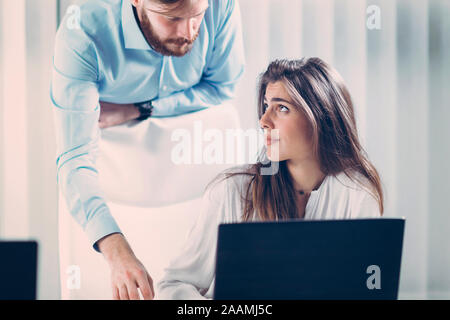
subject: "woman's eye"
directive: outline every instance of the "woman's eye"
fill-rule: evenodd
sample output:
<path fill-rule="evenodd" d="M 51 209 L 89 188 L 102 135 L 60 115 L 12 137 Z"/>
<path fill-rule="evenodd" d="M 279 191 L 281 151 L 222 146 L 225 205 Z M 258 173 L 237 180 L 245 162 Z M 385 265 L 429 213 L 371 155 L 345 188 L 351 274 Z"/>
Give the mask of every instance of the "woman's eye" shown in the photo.
<path fill-rule="evenodd" d="M 268 106 L 265 102 L 263 105 L 263 113 L 265 113 L 268 107 Z"/>
<path fill-rule="evenodd" d="M 279 108 L 280 111 L 285 112 L 289 111 L 289 110 L 286 106 L 282 105 L 280 105 Z"/>

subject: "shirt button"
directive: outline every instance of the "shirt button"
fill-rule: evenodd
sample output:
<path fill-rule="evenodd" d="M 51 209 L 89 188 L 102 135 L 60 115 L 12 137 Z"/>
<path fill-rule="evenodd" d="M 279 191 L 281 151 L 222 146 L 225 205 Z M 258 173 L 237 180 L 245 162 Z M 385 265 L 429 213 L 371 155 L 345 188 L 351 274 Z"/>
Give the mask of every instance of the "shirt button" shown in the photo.
<path fill-rule="evenodd" d="M 167 86 L 165 85 L 162 87 L 163 91 L 166 91 L 167 90 Z"/>

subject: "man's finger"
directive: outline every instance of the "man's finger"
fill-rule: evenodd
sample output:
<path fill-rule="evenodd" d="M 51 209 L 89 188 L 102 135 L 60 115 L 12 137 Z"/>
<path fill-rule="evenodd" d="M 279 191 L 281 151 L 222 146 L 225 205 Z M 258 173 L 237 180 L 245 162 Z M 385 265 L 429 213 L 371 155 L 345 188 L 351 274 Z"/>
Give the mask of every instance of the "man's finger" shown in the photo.
<path fill-rule="evenodd" d="M 127 287 L 125 284 L 122 284 L 119 289 L 119 295 L 121 300 L 129 300 L 129 297 Z"/>
<path fill-rule="evenodd" d="M 113 286 L 112 292 L 113 294 L 113 299 L 116 300 L 120 300 L 120 297 L 118 288 L 114 285 Z"/>
<path fill-rule="evenodd" d="M 153 280 L 149 274 L 147 272 L 147 277 L 149 282 L 152 294 L 152 299 L 154 299 L 155 295 L 153 284 Z"/>
<path fill-rule="evenodd" d="M 152 283 L 148 280 L 147 274 L 143 277 L 139 277 L 137 280 L 137 282 L 143 297 L 145 300 L 149 300 L 153 299 L 154 294 L 153 293 Z"/>
<path fill-rule="evenodd" d="M 132 281 L 128 282 L 127 281 L 127 285 L 128 295 L 131 301 L 132 300 L 140 300 L 140 299 L 136 284 Z"/>

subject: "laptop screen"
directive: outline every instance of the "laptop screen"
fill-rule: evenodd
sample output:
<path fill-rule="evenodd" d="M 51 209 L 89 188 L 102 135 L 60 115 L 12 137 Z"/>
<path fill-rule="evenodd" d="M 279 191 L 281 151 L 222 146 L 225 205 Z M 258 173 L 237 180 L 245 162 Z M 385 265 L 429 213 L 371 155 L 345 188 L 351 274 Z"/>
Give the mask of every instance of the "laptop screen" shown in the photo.
<path fill-rule="evenodd" d="M 37 242 L 33 241 L 0 241 L 0 300 L 32 300 L 36 299 L 36 290 L 37 258 Z"/>
<path fill-rule="evenodd" d="M 377 218 L 373 219 L 330 220 L 271 222 L 226 224 L 219 225 L 219 230 L 216 263 L 215 299 L 373 299 L 397 299 L 404 227 L 404 219 Z"/>

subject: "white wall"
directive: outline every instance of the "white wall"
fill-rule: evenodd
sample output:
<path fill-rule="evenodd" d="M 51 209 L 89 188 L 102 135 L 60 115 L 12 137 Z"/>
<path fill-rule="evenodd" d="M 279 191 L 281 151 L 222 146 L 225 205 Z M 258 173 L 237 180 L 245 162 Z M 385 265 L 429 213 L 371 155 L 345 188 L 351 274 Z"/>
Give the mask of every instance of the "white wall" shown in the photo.
<path fill-rule="evenodd" d="M 257 127 L 255 104 L 256 79 L 272 59 L 286 57 L 318 56 L 334 65 L 345 79 L 355 102 L 359 133 L 368 154 L 380 172 L 386 193 L 385 216 L 403 216 L 407 218 L 400 290 L 400 298 L 450 298 L 450 205 L 448 201 L 450 174 L 450 127 L 448 121 L 450 110 L 450 27 L 449 1 L 370 0 L 366 1 L 338 0 L 240 0 L 247 57 L 247 71 L 238 93 L 237 106 L 241 108 L 244 127 Z M 366 10 L 369 5 L 378 5 L 381 15 L 381 29 L 369 30 L 366 26 Z"/>
<path fill-rule="evenodd" d="M 34 1 L 28 0 L 0 1 L 1 18 L 0 55 L 0 98 L 1 141 L 0 145 L 1 163 L 0 178 L 0 235 L 2 239 L 35 239 L 39 241 L 38 289 L 38 299 L 52 299 L 59 298 L 57 219 L 57 200 L 55 170 L 55 152 L 52 115 L 49 97 L 49 89 L 53 48 L 53 40 L 56 29 L 56 0 Z"/>
<path fill-rule="evenodd" d="M 429 29 L 428 86 L 428 101 L 429 105 L 428 122 L 428 170 L 429 176 L 428 191 L 428 226 L 427 230 L 428 238 L 428 266 L 427 270 L 428 298 L 443 298 L 450 299 L 450 239 L 449 235 L 450 223 L 450 205 L 448 200 L 450 192 L 450 128 L 449 124 L 450 112 L 450 2 L 443 0 L 432 0 L 429 7 Z"/>

